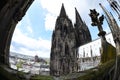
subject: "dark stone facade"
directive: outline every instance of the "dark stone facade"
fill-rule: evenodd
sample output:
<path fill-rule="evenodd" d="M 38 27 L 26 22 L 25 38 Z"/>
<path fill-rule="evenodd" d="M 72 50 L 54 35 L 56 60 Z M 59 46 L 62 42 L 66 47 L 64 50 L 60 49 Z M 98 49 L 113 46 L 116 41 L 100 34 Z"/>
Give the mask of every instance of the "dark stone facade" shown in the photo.
<path fill-rule="evenodd" d="M 58 17 L 56 21 L 55 30 L 53 32 L 52 39 L 52 43 L 50 59 L 50 74 L 54 76 L 56 76 L 65 75 L 73 72 L 77 72 L 78 70 L 78 46 L 79 46 L 88 42 L 91 41 L 91 37 L 88 29 L 84 22 L 82 20 L 80 21 L 81 18 L 80 17 L 76 9 L 76 17 L 79 17 L 75 19 L 79 20 L 75 22 L 77 23 L 76 24 L 75 29 L 73 26 L 71 21 L 66 14 L 64 6 L 62 5 L 61 11 L 59 16 Z"/>
<path fill-rule="evenodd" d="M 13 33 L 17 23 L 19 22 L 17 21 L 20 21 L 25 14 L 28 9 L 32 3 L 34 1 L 32 0 L 2 0 L 0 3 L 0 63 L 4 64 L 9 66 L 9 52 L 11 40 Z"/>

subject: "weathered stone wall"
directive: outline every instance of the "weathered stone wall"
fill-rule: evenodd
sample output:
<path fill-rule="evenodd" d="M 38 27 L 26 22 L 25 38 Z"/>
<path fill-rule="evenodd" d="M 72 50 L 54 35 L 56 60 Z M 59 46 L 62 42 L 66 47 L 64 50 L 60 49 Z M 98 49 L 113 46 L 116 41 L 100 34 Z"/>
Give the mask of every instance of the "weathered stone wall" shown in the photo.
<path fill-rule="evenodd" d="M 11 40 L 13 33 L 17 23 L 19 22 L 17 21 L 20 21 L 25 14 L 30 5 L 32 4 L 33 0 L 4 0 L 0 2 L 1 6 L 0 4 L 0 63 L 4 64 L 9 65 L 9 52 Z"/>

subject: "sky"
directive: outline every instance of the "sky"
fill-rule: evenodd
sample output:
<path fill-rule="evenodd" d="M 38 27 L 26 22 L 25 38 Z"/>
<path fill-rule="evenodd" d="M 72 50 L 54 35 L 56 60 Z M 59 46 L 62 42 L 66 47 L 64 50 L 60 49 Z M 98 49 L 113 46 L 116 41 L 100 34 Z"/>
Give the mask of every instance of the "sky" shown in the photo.
<path fill-rule="evenodd" d="M 99 5 L 99 3 L 102 3 L 108 10 L 110 9 L 107 0 L 71 0 L 34 0 L 33 4 L 31 6 L 28 10 L 26 14 L 22 19 L 17 25 L 14 32 L 12 39 L 11 45 L 10 47 L 10 51 L 19 53 L 32 56 L 39 55 L 37 56 L 42 57 L 48 58 L 50 57 L 51 43 L 51 38 L 53 29 L 54 31 L 55 26 L 55 22 L 57 18 L 58 15 L 59 17 L 60 10 L 63 2 L 66 12 L 66 13 L 70 19 L 71 19 L 73 24 L 75 23 L 75 7 L 76 7 L 82 18 L 86 23 L 87 24 L 91 34 L 93 40 L 99 37 L 98 36 L 97 37 L 98 31 L 97 27 L 93 27 L 91 26 L 91 22 L 90 18 L 88 14 L 90 13 L 89 9 L 95 9 L 102 14 L 103 14 L 103 12 Z M 103 27 L 106 32 L 110 32 L 110 31 L 107 24 L 106 26 L 106 21 L 104 21 L 104 27 Z"/>

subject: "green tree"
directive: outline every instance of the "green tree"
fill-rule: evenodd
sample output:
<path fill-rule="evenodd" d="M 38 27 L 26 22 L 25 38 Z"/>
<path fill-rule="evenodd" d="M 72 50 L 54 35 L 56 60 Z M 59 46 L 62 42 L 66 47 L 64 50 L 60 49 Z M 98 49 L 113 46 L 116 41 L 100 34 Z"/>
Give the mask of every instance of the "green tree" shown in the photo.
<path fill-rule="evenodd" d="M 22 68 L 23 62 L 20 60 L 19 60 L 16 65 L 17 69 L 18 71 L 20 67 L 21 68 Z"/>

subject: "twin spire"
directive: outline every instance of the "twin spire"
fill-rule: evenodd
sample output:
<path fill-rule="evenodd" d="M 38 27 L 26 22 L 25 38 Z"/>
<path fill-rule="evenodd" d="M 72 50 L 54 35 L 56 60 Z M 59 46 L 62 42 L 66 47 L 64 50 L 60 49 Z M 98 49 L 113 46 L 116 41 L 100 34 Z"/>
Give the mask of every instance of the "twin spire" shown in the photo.
<path fill-rule="evenodd" d="M 60 10 L 60 15 L 58 16 L 63 17 L 67 17 L 66 10 L 65 12 L 64 4 L 62 2 L 61 12 Z M 82 22 L 82 20 L 76 8 L 75 9 L 76 17 L 76 21 L 78 21 Z"/>

